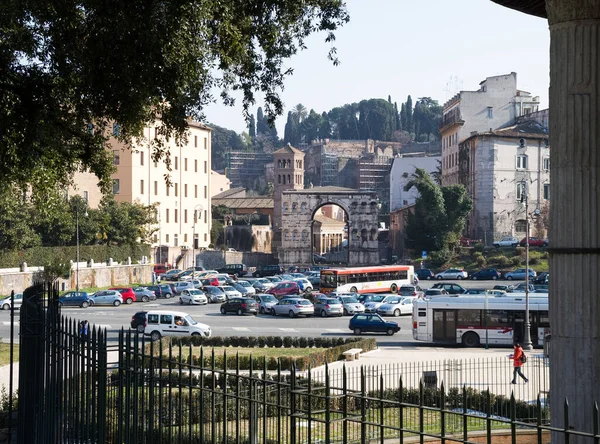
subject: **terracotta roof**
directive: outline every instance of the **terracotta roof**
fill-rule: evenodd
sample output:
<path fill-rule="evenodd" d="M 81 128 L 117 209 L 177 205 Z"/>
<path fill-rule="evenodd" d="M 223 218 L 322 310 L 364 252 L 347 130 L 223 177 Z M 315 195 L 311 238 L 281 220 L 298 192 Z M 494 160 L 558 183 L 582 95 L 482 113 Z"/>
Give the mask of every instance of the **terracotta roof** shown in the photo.
<path fill-rule="evenodd" d="M 304 152 L 293 147 L 288 143 L 286 146 L 274 152 L 273 154 L 286 154 L 290 153 L 297 154 L 304 154 Z"/>
<path fill-rule="evenodd" d="M 212 205 L 222 205 L 232 209 L 274 209 L 274 200 L 271 198 L 221 198 L 217 199 L 212 197 Z"/>
<path fill-rule="evenodd" d="M 212 197 L 212 200 L 217 199 L 221 199 L 229 197 L 243 192 L 245 193 L 245 188 L 241 187 L 235 187 L 237 188 L 232 188 L 228 190 L 226 190 Z"/>
<path fill-rule="evenodd" d="M 545 5 L 545 0 L 491 0 L 494 2 L 503 6 L 523 12 L 529 14 L 544 18 L 547 18 L 547 15 Z"/>
<path fill-rule="evenodd" d="M 548 139 L 549 136 L 547 128 L 535 121 L 525 121 L 525 122 L 513 125 L 503 128 L 491 131 L 473 133 L 467 140 L 479 136 L 485 136 L 510 137 L 516 138 L 539 139 Z"/>
<path fill-rule="evenodd" d="M 314 217 L 314 221 L 318 222 L 322 224 L 333 225 L 346 225 L 346 222 L 331 218 L 322 214 L 316 214 Z"/>

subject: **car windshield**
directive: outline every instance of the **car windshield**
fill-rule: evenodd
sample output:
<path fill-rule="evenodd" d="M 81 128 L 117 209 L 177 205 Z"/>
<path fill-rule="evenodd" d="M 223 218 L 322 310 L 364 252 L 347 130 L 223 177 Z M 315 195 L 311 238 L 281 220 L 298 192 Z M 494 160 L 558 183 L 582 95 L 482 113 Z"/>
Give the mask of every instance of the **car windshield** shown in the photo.
<path fill-rule="evenodd" d="M 385 298 L 386 297 L 381 295 L 379 296 L 374 296 L 370 298 L 369 297 L 369 302 L 377 302 L 375 303 L 382 302 Z"/>
<path fill-rule="evenodd" d="M 358 303 L 358 301 L 356 298 L 348 296 L 344 296 L 340 298 L 343 302 L 344 303 Z"/>
<path fill-rule="evenodd" d="M 236 290 L 233 287 L 229 286 L 223 286 L 223 290 L 225 291 L 229 291 L 232 292 Z"/>
<path fill-rule="evenodd" d="M 203 295 L 203 292 L 199 290 L 195 289 L 197 290 L 189 290 L 189 294 L 192 295 Z"/>
<path fill-rule="evenodd" d="M 391 298 L 388 300 L 386 300 L 386 303 L 389 304 L 397 304 L 401 302 L 402 300 L 402 299 L 395 297 L 396 298 Z"/>
<path fill-rule="evenodd" d="M 305 299 L 301 300 L 297 300 L 294 302 L 298 305 L 308 305 L 312 304 L 307 300 L 304 300 Z"/>
<path fill-rule="evenodd" d="M 335 299 L 326 299 L 325 302 L 326 304 L 333 305 L 341 305 L 341 302 L 339 300 Z"/>
<path fill-rule="evenodd" d="M 266 302 L 276 302 L 277 300 L 274 296 L 270 295 L 268 296 L 261 296 L 261 301 Z"/>
<path fill-rule="evenodd" d="M 251 284 L 249 282 L 245 281 L 237 281 L 238 285 L 240 285 L 244 287 L 251 287 Z"/>
<path fill-rule="evenodd" d="M 190 325 L 195 325 L 198 323 L 189 315 L 188 315 L 184 317 L 185 321 Z"/>

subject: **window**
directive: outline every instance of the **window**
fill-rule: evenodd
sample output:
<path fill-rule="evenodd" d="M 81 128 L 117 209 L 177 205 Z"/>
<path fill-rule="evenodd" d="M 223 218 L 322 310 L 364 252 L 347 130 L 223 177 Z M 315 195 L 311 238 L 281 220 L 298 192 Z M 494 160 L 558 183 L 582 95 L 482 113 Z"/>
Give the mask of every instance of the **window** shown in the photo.
<path fill-rule="evenodd" d="M 169 243 L 169 234 L 166 234 L 165 237 L 165 242 L 168 243 Z"/>
<path fill-rule="evenodd" d="M 204 161 L 204 172 L 206 175 L 207 171 L 207 161 Z"/>
<path fill-rule="evenodd" d="M 118 137 L 120 134 L 120 128 L 118 124 L 117 123 L 113 123 L 113 127 L 112 132 L 113 136 Z"/>
<path fill-rule="evenodd" d="M 194 198 L 198 198 L 198 186 L 196 185 L 194 185 Z"/>
<path fill-rule="evenodd" d="M 517 220 L 515 223 L 515 232 L 521 233 L 525 233 L 527 229 L 527 224 L 526 220 Z"/>
<path fill-rule="evenodd" d="M 187 233 L 185 234 L 184 235 L 184 244 L 187 243 L 188 239 L 188 237 Z"/>
<path fill-rule="evenodd" d="M 175 189 L 174 187 L 175 196 L 178 196 L 178 183 L 175 183 L 174 185 Z"/>
<path fill-rule="evenodd" d="M 207 186 L 204 186 L 204 198 L 207 198 Z"/>
<path fill-rule="evenodd" d="M 207 139 L 205 136 L 204 141 L 204 149 L 207 149 Z"/>
<path fill-rule="evenodd" d="M 116 165 L 120 165 L 120 154 L 118 150 L 113 150 L 113 164 Z"/>
<path fill-rule="evenodd" d="M 158 193 L 158 182 L 156 181 L 154 181 L 154 195 L 157 195 Z"/>
<path fill-rule="evenodd" d="M 187 194 L 188 187 L 187 189 L 187 184 L 184 184 L 184 197 L 187 197 L 188 192 Z"/>
<path fill-rule="evenodd" d="M 204 210 L 204 220 L 206 224 L 207 222 L 207 210 Z"/>
<path fill-rule="evenodd" d="M 140 180 L 140 194 L 144 194 L 144 180 Z"/>
<path fill-rule="evenodd" d="M 174 234 L 173 240 L 173 244 L 174 246 L 178 246 L 178 234 Z"/>
<path fill-rule="evenodd" d="M 88 191 L 83 191 L 83 198 L 86 203 L 88 203 L 89 195 Z"/>
<path fill-rule="evenodd" d="M 198 136 L 194 136 L 194 147 L 197 148 L 198 144 Z"/>
<path fill-rule="evenodd" d="M 166 223 L 169 223 L 169 209 L 166 209 L 165 215 L 165 219 Z"/>
<path fill-rule="evenodd" d="M 543 197 L 545 200 L 549 200 L 550 189 L 550 185 L 548 184 L 543 184 Z"/>
<path fill-rule="evenodd" d="M 188 209 L 184 210 L 184 223 L 187 223 L 187 218 L 188 220 L 187 215 L 187 210 Z"/>
<path fill-rule="evenodd" d="M 492 119 L 493 117 L 493 107 L 489 106 L 487 108 L 487 118 Z"/>
<path fill-rule="evenodd" d="M 187 171 L 188 169 L 188 159 L 186 158 L 184 158 L 184 171 Z"/>
<path fill-rule="evenodd" d="M 207 242 L 207 233 L 204 233 L 204 241 Z"/>
<path fill-rule="evenodd" d="M 519 203 L 520 202 L 524 200 L 526 191 L 526 187 L 524 183 L 520 182 L 516 184 L 516 199 Z"/>
<path fill-rule="evenodd" d="M 114 179 L 113 182 L 113 194 L 119 194 L 120 192 L 120 180 L 118 179 Z"/>
<path fill-rule="evenodd" d="M 550 168 L 550 158 L 548 157 L 544 157 L 542 162 L 543 166 L 543 170 L 548 171 Z"/>
<path fill-rule="evenodd" d="M 517 155 L 516 160 L 516 168 L 519 169 L 527 169 L 527 155 L 521 154 L 522 155 Z"/>
<path fill-rule="evenodd" d="M 198 161 L 196 160 L 194 160 L 194 172 L 198 172 Z"/>
<path fill-rule="evenodd" d="M 278 184 L 281 184 L 281 175 L 278 175 Z"/>
<path fill-rule="evenodd" d="M 179 157 L 175 156 L 174 163 L 175 167 L 174 165 L 175 170 L 178 170 L 178 158 Z"/>
<path fill-rule="evenodd" d="M 174 222 L 177 223 L 178 223 L 178 209 L 175 209 L 174 212 Z"/>
<path fill-rule="evenodd" d="M 140 152 L 140 165 L 143 166 L 144 164 L 144 152 Z"/>

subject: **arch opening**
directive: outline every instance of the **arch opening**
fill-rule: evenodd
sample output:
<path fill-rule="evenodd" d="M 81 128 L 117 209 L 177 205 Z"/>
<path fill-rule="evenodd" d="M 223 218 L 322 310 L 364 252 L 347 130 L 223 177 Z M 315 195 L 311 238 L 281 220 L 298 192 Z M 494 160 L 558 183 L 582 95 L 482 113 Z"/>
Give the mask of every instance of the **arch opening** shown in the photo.
<path fill-rule="evenodd" d="M 348 236 L 349 228 L 349 216 L 344 208 L 336 204 L 329 203 L 325 203 L 316 208 L 312 216 L 311 225 L 311 244 L 312 260 L 313 264 L 322 264 L 349 265 L 349 260 Z"/>

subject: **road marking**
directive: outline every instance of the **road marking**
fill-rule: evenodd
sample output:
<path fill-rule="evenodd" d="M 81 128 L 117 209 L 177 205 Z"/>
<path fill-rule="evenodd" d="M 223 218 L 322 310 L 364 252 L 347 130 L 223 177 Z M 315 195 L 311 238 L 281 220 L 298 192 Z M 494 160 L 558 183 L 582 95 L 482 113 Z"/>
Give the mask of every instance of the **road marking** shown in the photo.
<path fill-rule="evenodd" d="M 233 330 L 238 331 L 251 331 L 250 328 L 242 327 L 232 327 Z"/>
<path fill-rule="evenodd" d="M 279 330 L 287 332 L 298 332 L 298 330 L 293 328 L 279 328 Z"/>
<path fill-rule="evenodd" d="M 325 329 L 326 331 L 334 333 L 340 333 L 345 332 L 345 330 L 341 329 Z"/>

